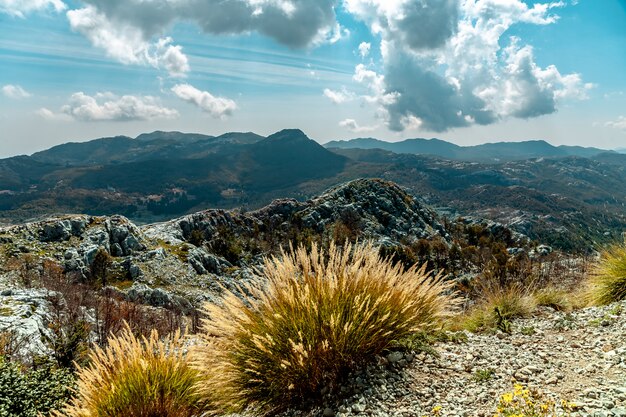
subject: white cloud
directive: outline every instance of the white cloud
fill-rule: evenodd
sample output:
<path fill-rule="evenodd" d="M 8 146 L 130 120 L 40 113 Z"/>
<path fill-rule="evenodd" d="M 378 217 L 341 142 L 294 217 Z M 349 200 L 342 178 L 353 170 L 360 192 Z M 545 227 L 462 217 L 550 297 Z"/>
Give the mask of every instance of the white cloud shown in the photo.
<path fill-rule="evenodd" d="M 347 91 L 345 87 L 340 91 L 334 90 L 326 88 L 323 92 L 324 96 L 328 98 L 332 102 L 335 104 L 341 104 L 347 102 L 352 101 L 355 97 L 354 93 Z"/>
<path fill-rule="evenodd" d="M 32 95 L 21 87 L 22 86 L 10 84 L 3 86 L 1 90 L 4 96 L 13 99 L 23 99 L 31 97 Z"/>
<path fill-rule="evenodd" d="M 605 123 L 605 126 L 609 127 L 626 131 L 626 116 L 619 116 L 616 120 Z"/>
<path fill-rule="evenodd" d="M 182 48 L 177 45 L 172 45 L 172 39 L 168 37 L 162 38 L 153 43 L 149 42 L 139 28 L 125 24 L 115 24 L 93 6 L 89 6 L 84 8 L 68 11 L 67 15 L 71 28 L 87 37 L 94 46 L 104 49 L 108 56 L 124 64 L 148 65 L 160 69 L 165 69 L 171 76 L 176 77 L 184 76 L 189 70 L 188 58 L 182 52 Z"/>
<path fill-rule="evenodd" d="M 369 55 L 371 48 L 371 43 L 365 42 L 361 42 L 358 47 L 359 55 L 363 58 L 367 57 Z"/>
<path fill-rule="evenodd" d="M 66 9 L 67 7 L 63 1 L 59 0 L 0 0 L 0 13 L 3 13 L 22 18 L 24 18 L 26 14 L 37 11 L 46 10 L 53 10 L 56 12 L 60 12 Z"/>
<path fill-rule="evenodd" d="M 361 96 L 366 102 L 379 104 L 383 107 L 394 103 L 398 97 L 399 93 L 395 92 L 386 93 L 385 76 L 367 68 L 364 64 L 358 64 L 355 68 L 355 72 L 353 76 L 353 80 L 365 86 L 369 90 L 370 95 Z"/>
<path fill-rule="evenodd" d="M 354 80 L 368 86 L 372 94 L 365 100 L 376 105 L 392 130 L 403 130 L 409 126 L 417 126 L 412 121 L 418 120 L 423 129 L 439 131 L 476 124 L 490 124 L 508 117 L 530 118 L 553 113 L 564 100 L 585 100 L 592 85 L 584 82 L 579 74 L 563 74 L 553 65 L 542 68 L 535 61 L 532 46 L 522 44 L 521 38 L 503 39 L 503 35 L 511 26 L 521 23 L 540 25 L 552 24 L 559 21 L 553 10 L 567 6 L 563 1 L 535 3 L 531 6 L 519 0 L 345 0 L 347 10 L 369 25 L 374 33 L 381 35 L 382 70 L 380 74 L 362 65 L 356 67 Z"/>
<path fill-rule="evenodd" d="M 42 117 L 52 120 L 61 119 L 67 116 L 80 121 L 121 121 L 167 119 L 176 118 L 179 113 L 175 110 L 161 106 L 157 98 L 149 96 L 136 96 L 130 95 L 118 96 L 109 92 L 99 93 L 94 96 L 87 95 L 82 92 L 76 92 L 70 98 L 69 103 L 61 107 L 61 113 L 55 113 L 44 107 L 37 112 Z"/>
<path fill-rule="evenodd" d="M 35 112 L 35 116 L 36 115 L 46 120 L 53 121 L 69 121 L 73 119 L 69 116 L 69 115 L 61 113 L 56 113 L 47 108 L 43 107 L 45 108 L 41 108 Z"/>
<path fill-rule="evenodd" d="M 206 91 L 202 91 L 188 84 L 178 84 L 173 87 L 172 90 L 176 96 L 187 102 L 195 105 L 212 116 L 213 117 L 223 119 L 231 115 L 237 108 L 235 101 L 227 98 L 213 96 L 212 94 Z"/>
<path fill-rule="evenodd" d="M 357 133 L 361 133 L 370 132 L 376 130 L 379 126 L 361 126 L 353 119 L 346 119 L 339 122 L 339 126 L 347 129 L 352 132 Z"/>

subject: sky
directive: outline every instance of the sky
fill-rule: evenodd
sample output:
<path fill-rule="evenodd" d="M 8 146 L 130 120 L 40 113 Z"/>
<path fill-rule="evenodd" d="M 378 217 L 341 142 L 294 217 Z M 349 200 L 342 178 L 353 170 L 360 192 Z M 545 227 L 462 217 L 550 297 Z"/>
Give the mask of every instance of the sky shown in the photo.
<path fill-rule="evenodd" d="M 360 137 L 374 137 L 390 141 L 419 137 L 436 137 L 462 145 L 490 142 L 542 139 L 554 144 L 593 146 L 607 149 L 626 148 L 626 0 L 573 0 L 551 1 L 491 0 L 0 0 L 0 157 L 32 153 L 61 143 L 120 135 L 134 136 L 156 130 L 174 130 L 215 135 L 231 131 L 253 131 L 264 136 L 285 128 L 299 128 L 319 142 Z"/>

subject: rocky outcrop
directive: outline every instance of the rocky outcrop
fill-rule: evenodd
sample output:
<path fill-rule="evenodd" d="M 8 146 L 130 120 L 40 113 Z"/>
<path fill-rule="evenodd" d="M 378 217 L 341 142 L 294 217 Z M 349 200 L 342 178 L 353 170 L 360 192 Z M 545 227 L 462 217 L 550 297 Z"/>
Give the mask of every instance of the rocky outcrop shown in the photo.
<path fill-rule="evenodd" d="M 380 243 L 386 243 L 390 241 L 397 245 L 400 241 L 410 241 L 437 236 L 447 238 L 448 234 L 440 222 L 436 213 L 431 209 L 422 204 L 414 197 L 392 182 L 374 179 L 361 179 L 340 185 L 309 201 L 298 213 L 304 226 L 320 232 L 330 224 L 337 222 L 347 223 L 357 227 L 364 238 L 376 240 Z"/>
<path fill-rule="evenodd" d="M 399 244 L 399 242 L 439 236 L 446 239 L 448 235 L 437 214 L 394 183 L 376 179 L 361 179 L 346 183 L 331 189 L 320 196 L 305 202 L 288 199 L 277 200 L 262 209 L 247 213 L 235 211 L 209 210 L 189 215 L 167 222 L 146 226 L 143 231 L 150 237 L 177 243 L 189 241 L 194 233 L 199 233 L 206 241 L 218 234 L 221 227 L 226 227 L 236 236 L 254 238 L 257 233 L 269 230 L 287 230 L 294 227 L 309 229 L 316 233 L 321 233 L 331 225 L 341 222 L 356 229 L 360 238 L 373 240 L 380 244 Z"/>

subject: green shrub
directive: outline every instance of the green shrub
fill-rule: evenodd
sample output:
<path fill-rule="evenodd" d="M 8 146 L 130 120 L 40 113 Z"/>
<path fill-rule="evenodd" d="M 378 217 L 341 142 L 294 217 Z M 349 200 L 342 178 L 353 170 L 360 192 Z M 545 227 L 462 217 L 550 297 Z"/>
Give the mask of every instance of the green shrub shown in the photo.
<path fill-rule="evenodd" d="M 625 243 L 612 245 L 603 251 L 599 260 L 596 264 L 591 272 L 589 280 L 589 296 L 591 304 L 600 305 L 604 305 L 619 301 L 626 299 L 626 241 Z"/>
<path fill-rule="evenodd" d="M 244 291 L 250 295 L 244 300 L 228 292 L 220 304 L 205 304 L 205 312 L 209 318 L 204 323 L 204 343 L 195 350 L 194 364 L 202 374 L 201 392 L 219 412 L 240 411 L 248 407 L 276 409 L 314 397 L 322 388 L 333 389 L 341 376 L 388 348 L 394 342 L 417 332 L 428 332 L 440 327 L 457 302 L 449 292 L 451 284 L 417 267 L 406 270 L 387 259 L 382 259 L 372 245 L 345 245 L 342 249 L 331 243 L 327 252 L 314 244 L 309 252 L 303 246 L 279 258 L 266 259 L 262 273 L 266 279 Z"/>
<path fill-rule="evenodd" d="M 188 364 L 187 358 L 183 353 L 180 334 L 176 334 L 166 341 L 161 341 L 154 330 L 148 338 L 136 338 L 127 326 L 122 333 L 109 339 L 108 346 L 104 349 L 97 347 L 90 353 L 90 365 L 84 368 L 79 368 L 77 374 L 77 395 L 59 412 L 55 412 L 54 416 L 81 417 L 148 417 L 152 416 L 165 417 L 190 417 L 200 414 L 200 405 L 194 386 L 197 381 L 197 374 Z"/>
<path fill-rule="evenodd" d="M 59 408 L 69 399 L 74 382 L 72 374 L 67 369 L 58 369 L 47 363 L 39 366 L 38 368 L 22 370 L 17 363 L 9 362 L 0 356 L 0 417 L 35 417 L 40 414 L 46 414 L 53 410 Z"/>
<path fill-rule="evenodd" d="M 492 379 L 496 372 L 492 369 L 479 369 L 474 372 L 472 378 L 475 382 L 480 383 L 486 382 Z"/>

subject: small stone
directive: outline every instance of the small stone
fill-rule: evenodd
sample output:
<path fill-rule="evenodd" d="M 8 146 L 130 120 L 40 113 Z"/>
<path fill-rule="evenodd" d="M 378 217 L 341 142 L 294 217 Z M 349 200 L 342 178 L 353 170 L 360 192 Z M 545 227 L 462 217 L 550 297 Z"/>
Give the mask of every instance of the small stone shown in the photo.
<path fill-rule="evenodd" d="M 403 359 L 404 356 L 402 352 L 399 352 L 395 351 L 397 352 L 391 352 L 391 353 L 387 355 L 387 360 L 390 361 L 388 362 L 393 364 L 398 362 Z"/>
<path fill-rule="evenodd" d="M 330 408 L 328 408 L 328 407 L 324 409 L 323 414 L 324 417 L 333 417 L 335 416 L 335 412 Z"/>

